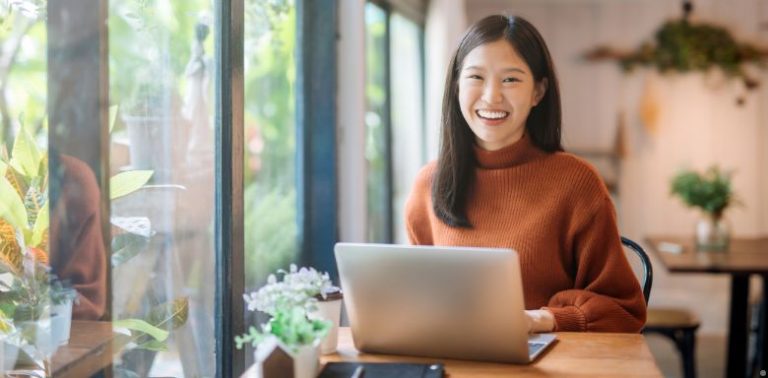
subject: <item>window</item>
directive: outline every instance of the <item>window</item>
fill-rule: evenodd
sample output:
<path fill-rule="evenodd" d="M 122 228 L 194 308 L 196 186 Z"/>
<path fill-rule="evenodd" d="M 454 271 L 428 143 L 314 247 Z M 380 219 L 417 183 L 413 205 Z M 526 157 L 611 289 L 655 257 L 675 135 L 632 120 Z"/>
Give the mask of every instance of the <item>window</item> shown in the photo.
<path fill-rule="evenodd" d="M 55 375 L 88 376 L 108 368 L 117 377 L 150 376 L 233 376 L 242 373 L 244 352 L 235 352 L 233 334 L 243 332 L 242 284 L 254 289 L 268 274 L 296 260 L 329 271 L 336 234 L 335 196 L 334 145 L 335 114 L 333 109 L 334 57 L 335 4 L 319 0 L 236 0 L 224 2 L 205 0 L 55 0 L 12 0 L 0 5 L 0 215 L 0 341 L 14 346 L 19 359 L 3 359 L 0 372 L 16 368 L 40 370 Z M 70 347 L 58 331 L 73 318 Z M 69 317 L 57 305 L 76 298 Z M 109 362 L 93 356 L 114 356 Z"/>
<path fill-rule="evenodd" d="M 245 142 L 246 159 L 244 177 L 246 281 L 246 288 L 254 288 L 263 283 L 268 274 L 293 262 L 298 258 L 298 238 L 296 172 L 296 113 L 295 109 L 296 77 L 295 51 L 296 47 L 296 7 L 292 0 L 266 2 L 255 0 L 247 0 L 246 4 L 245 43 Z"/>
<path fill-rule="evenodd" d="M 365 90 L 367 111 L 365 116 L 366 132 L 366 155 L 368 176 L 367 187 L 368 228 L 367 237 L 369 242 L 391 242 L 392 238 L 391 191 L 391 168 L 389 112 L 389 71 L 388 30 L 387 14 L 384 9 L 374 3 L 367 3 L 365 10 L 366 40 L 366 86 Z"/>
<path fill-rule="evenodd" d="M 368 165 L 367 199 L 368 203 L 368 241 L 407 243 L 407 236 L 403 222 L 404 205 L 418 170 L 426 161 L 425 147 L 423 103 L 423 26 L 402 14 L 399 9 L 386 3 L 368 2 L 365 9 L 366 31 L 366 98 L 367 102 L 366 123 L 366 158 Z"/>
<path fill-rule="evenodd" d="M 214 93 L 212 85 L 214 70 L 213 10 L 210 1 L 141 1 L 115 0 L 109 2 L 109 98 L 116 116 L 110 135 L 110 161 L 111 191 L 133 189 L 147 176 L 149 180 L 131 193 L 111 199 L 112 320 L 133 319 L 142 320 L 170 334 L 163 342 L 136 330 L 131 331 L 134 341 L 123 348 L 113 366 L 116 375 L 161 376 L 211 376 L 215 374 L 214 355 L 214 290 L 215 285 L 213 224 L 214 200 Z"/>

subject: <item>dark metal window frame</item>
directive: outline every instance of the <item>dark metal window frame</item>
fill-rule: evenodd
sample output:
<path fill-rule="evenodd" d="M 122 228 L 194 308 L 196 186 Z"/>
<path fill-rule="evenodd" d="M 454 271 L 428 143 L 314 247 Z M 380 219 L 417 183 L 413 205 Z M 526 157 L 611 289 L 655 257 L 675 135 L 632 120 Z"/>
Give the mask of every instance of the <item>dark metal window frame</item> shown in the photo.
<path fill-rule="evenodd" d="M 296 101 L 297 133 L 297 157 L 298 225 L 301 250 L 301 263 L 329 273 L 335 282 L 339 282 L 333 249 L 338 237 L 337 138 L 336 134 L 337 54 L 338 0 L 297 0 L 297 97 Z"/>
<path fill-rule="evenodd" d="M 235 349 L 234 336 L 245 332 L 243 296 L 244 289 L 243 176 L 244 141 L 243 133 L 244 101 L 243 64 L 244 28 L 244 0 L 222 0 L 215 3 L 216 50 L 215 54 L 216 68 L 216 104 L 215 108 L 216 138 L 215 223 L 215 260 L 216 282 L 215 303 L 216 377 L 240 376 L 245 368 L 245 351 Z"/>

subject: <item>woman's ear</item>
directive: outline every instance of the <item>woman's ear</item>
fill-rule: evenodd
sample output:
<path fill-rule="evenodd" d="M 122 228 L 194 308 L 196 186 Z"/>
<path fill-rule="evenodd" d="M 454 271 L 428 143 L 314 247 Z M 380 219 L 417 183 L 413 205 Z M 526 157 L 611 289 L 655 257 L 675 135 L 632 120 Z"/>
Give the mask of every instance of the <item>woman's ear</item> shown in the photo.
<path fill-rule="evenodd" d="M 534 101 L 533 106 L 535 106 L 539 104 L 539 103 L 543 98 L 545 94 L 548 87 L 548 80 L 546 77 L 536 83 L 534 93 Z"/>

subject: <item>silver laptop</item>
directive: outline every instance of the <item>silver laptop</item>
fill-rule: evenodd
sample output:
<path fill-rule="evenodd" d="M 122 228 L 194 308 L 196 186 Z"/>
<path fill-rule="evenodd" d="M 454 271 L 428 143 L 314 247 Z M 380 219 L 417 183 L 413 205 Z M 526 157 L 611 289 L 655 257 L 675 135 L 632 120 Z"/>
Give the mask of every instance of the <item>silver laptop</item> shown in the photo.
<path fill-rule="evenodd" d="M 399 245 L 336 243 L 335 254 L 347 311 L 356 348 L 364 352 L 517 363 L 530 363 L 556 339 L 554 334 L 528 335 L 518 255 L 514 250 L 504 249 L 407 246 Z"/>

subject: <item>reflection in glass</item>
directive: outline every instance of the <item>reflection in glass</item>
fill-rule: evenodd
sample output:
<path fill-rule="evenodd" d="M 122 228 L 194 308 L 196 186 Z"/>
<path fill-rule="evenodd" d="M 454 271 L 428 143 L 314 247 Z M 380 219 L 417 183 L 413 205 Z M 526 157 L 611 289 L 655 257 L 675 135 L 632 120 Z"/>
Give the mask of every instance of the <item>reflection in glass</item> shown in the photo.
<path fill-rule="evenodd" d="M 372 242 L 390 242 L 390 211 L 391 207 L 389 193 L 391 183 L 388 170 L 388 131 L 387 86 L 387 14 L 383 9 L 372 3 L 367 3 L 365 9 L 366 45 L 366 141 L 365 152 L 367 163 L 367 199 L 368 221 L 367 241 Z"/>
<path fill-rule="evenodd" d="M 115 121 L 110 134 L 110 153 L 112 204 L 112 316 L 116 328 L 127 334 L 119 338 L 120 351 L 113 365 L 115 376 L 214 376 L 214 250 L 213 241 L 214 181 L 213 88 L 207 84 L 213 79 L 212 3 L 206 0 L 141 1 L 117 0 L 109 2 L 109 48 L 110 98 Z"/>

